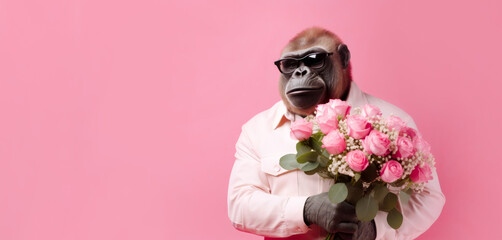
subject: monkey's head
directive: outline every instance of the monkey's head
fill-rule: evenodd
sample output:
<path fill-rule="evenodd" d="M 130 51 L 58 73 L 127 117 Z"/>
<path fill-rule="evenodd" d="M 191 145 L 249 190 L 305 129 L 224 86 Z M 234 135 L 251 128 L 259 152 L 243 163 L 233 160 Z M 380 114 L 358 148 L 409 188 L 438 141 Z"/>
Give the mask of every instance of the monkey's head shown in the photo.
<path fill-rule="evenodd" d="M 328 102 L 329 99 L 339 99 L 346 100 L 350 86 L 351 79 L 350 64 L 350 53 L 346 45 L 334 34 L 322 28 L 314 27 L 305 30 L 296 35 L 285 47 L 282 51 L 281 58 L 274 63 L 281 73 L 279 88 L 281 97 L 290 112 L 305 116 L 313 113 L 317 105 Z"/>

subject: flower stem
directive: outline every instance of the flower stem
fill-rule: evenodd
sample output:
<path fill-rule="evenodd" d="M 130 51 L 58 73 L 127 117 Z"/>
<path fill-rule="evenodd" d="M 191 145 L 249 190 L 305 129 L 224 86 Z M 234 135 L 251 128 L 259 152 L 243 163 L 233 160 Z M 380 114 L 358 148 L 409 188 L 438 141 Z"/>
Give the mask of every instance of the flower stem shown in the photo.
<path fill-rule="evenodd" d="M 326 240 L 331 240 L 332 234 L 333 233 L 328 233 L 325 239 Z"/>

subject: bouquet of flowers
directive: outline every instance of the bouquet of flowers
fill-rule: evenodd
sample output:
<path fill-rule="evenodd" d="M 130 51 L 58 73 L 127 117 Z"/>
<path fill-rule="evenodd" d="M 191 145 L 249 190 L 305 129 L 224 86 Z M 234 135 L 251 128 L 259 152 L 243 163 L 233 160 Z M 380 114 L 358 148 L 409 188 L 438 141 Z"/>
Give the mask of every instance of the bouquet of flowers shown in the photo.
<path fill-rule="evenodd" d="M 397 116 L 383 117 L 379 108 L 368 104 L 358 108 L 351 109 L 347 102 L 332 98 L 328 103 L 317 106 L 315 114 L 297 120 L 291 124 L 291 136 L 299 141 L 296 146 L 297 153 L 284 155 L 280 160 L 280 165 L 287 170 L 299 169 L 310 175 L 316 173 L 325 178 L 334 179 L 334 184 L 329 190 L 329 199 L 334 203 L 345 201 L 355 205 L 357 218 L 362 221 L 372 221 L 379 210 L 388 213 L 387 222 L 392 228 L 397 229 L 402 225 L 403 217 L 397 205 L 399 198 L 402 204 L 407 204 L 412 192 L 421 192 L 426 182 L 432 178 L 435 162 L 434 158 L 430 152 L 430 147 L 415 129 L 408 127 L 404 121 Z M 326 239 L 332 238 L 330 233 Z"/>

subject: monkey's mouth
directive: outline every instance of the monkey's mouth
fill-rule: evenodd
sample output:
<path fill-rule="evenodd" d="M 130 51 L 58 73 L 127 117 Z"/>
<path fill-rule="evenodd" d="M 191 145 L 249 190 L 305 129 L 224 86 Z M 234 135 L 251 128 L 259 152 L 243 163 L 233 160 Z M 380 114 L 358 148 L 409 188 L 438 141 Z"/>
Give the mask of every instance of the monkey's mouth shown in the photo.
<path fill-rule="evenodd" d="M 296 88 L 292 89 L 287 92 L 288 95 L 302 95 L 307 94 L 309 95 L 318 93 L 322 92 L 323 88 L 324 87 L 321 87 L 317 88 Z"/>
<path fill-rule="evenodd" d="M 287 92 L 287 96 L 288 98 L 292 104 L 294 106 L 301 109 L 306 109 L 310 108 L 314 106 L 318 103 L 324 92 L 324 88 L 322 87 L 318 87 L 320 88 L 296 88 L 292 89 Z"/>

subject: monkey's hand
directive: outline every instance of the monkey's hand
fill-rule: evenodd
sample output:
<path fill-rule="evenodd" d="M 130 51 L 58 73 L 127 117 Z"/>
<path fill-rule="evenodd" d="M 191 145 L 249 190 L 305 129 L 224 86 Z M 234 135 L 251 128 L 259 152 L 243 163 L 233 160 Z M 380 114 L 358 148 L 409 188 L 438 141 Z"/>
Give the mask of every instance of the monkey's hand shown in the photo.
<path fill-rule="evenodd" d="M 376 236 L 376 226 L 374 220 L 370 220 L 372 221 L 361 221 L 358 223 L 358 227 L 357 231 L 354 235 L 354 238 L 352 239 L 361 240 L 375 240 Z"/>
<path fill-rule="evenodd" d="M 328 197 L 328 192 L 310 196 L 306 201 L 303 214 L 306 225 L 314 224 L 318 225 L 330 233 L 335 233 L 344 239 L 352 239 L 354 234 L 358 229 L 358 220 L 356 215 L 354 206 L 346 202 L 335 204 L 330 201 Z"/>

